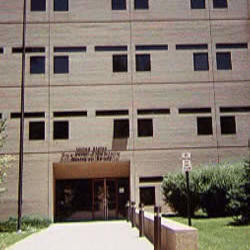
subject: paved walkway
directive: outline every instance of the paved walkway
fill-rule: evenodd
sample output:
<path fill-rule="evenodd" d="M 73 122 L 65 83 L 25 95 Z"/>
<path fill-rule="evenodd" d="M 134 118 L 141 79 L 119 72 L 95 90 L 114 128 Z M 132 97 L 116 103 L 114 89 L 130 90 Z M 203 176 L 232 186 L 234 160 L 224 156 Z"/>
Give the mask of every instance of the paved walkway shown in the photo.
<path fill-rule="evenodd" d="M 34 234 L 17 243 L 7 250 L 80 250 L 149 250 L 153 250 L 153 245 L 144 237 L 139 239 L 139 233 L 136 228 L 132 228 L 130 223 L 123 221 L 110 221 L 106 222 L 67 223 L 53 224 L 47 229 Z"/>

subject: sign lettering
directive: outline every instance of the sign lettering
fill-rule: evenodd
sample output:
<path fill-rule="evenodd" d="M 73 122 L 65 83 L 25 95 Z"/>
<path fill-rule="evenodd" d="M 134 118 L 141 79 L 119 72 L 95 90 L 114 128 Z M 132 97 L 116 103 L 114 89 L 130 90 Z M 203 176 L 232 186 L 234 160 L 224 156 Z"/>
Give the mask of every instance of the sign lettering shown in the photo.
<path fill-rule="evenodd" d="M 76 148 L 75 152 L 63 152 L 61 158 L 61 162 L 93 162 L 97 161 L 104 162 L 114 162 L 119 161 L 120 157 L 120 152 L 113 151 L 109 150 L 105 147 L 83 147 L 79 148 Z"/>

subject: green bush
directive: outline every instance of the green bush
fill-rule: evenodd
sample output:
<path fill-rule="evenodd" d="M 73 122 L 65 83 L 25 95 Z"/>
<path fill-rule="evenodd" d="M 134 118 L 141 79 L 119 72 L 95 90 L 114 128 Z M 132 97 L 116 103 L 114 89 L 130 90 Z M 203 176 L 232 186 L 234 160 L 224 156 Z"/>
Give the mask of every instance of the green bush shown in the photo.
<path fill-rule="evenodd" d="M 231 189 L 228 196 L 230 197 L 230 207 L 235 218 L 236 222 L 243 224 L 249 224 L 250 222 L 250 160 L 246 161 L 245 162 L 243 172 L 241 178 L 237 184 Z"/>
<path fill-rule="evenodd" d="M 237 187 L 241 181 L 243 173 L 243 161 L 240 162 L 219 164 L 211 166 L 204 166 L 192 171 L 190 174 L 190 184 L 191 206 L 191 214 L 193 214 L 200 208 L 210 217 L 233 215 L 232 202 L 232 198 L 229 194 L 233 188 L 235 192 L 241 192 Z M 162 187 L 165 200 L 170 206 L 174 210 L 180 215 L 184 216 L 187 214 L 186 195 L 186 182 L 184 174 L 180 173 L 170 173 L 165 176 Z"/>
<path fill-rule="evenodd" d="M 48 219 L 38 216 L 25 216 L 23 217 L 22 218 L 22 228 L 20 228 L 24 231 L 31 231 L 34 229 L 41 229 L 47 227 L 51 224 L 51 221 Z M 12 232 L 16 231 L 17 227 L 17 218 L 11 217 L 6 221 L 0 222 L 0 232 Z"/>
<path fill-rule="evenodd" d="M 227 216 L 232 215 L 231 202 L 229 194 L 232 189 L 237 186 L 240 181 L 242 177 L 243 164 L 242 163 L 233 163 L 235 164 L 225 163 L 221 164 L 210 167 L 206 167 L 202 170 L 200 170 L 199 178 L 202 185 L 200 189 L 200 197 L 201 203 L 200 205 L 204 212 L 206 212 L 209 217 L 216 217 Z"/>
<path fill-rule="evenodd" d="M 165 202 L 169 204 L 169 205 L 173 210 L 178 212 L 178 214 L 182 216 L 186 216 L 187 214 L 187 193 L 185 177 L 182 173 L 179 173 L 175 174 L 169 174 L 165 176 L 163 182 L 162 187 L 165 199 Z M 198 210 L 200 202 L 196 184 L 193 180 L 193 178 L 190 178 L 190 190 L 191 204 L 190 211 L 192 215 L 193 215 L 196 210 Z"/>

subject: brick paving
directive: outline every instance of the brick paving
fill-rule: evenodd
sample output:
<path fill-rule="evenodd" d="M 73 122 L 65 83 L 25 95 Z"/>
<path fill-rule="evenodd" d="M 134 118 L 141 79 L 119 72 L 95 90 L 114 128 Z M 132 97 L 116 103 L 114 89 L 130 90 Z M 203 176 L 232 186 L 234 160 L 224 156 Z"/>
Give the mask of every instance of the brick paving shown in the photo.
<path fill-rule="evenodd" d="M 123 221 L 103 221 L 99 222 L 68 223 L 52 224 L 49 228 L 38 233 L 36 233 L 30 236 L 10 247 L 8 250 L 79 250 L 126 250 L 153 250 L 153 245 L 144 237 L 139 239 L 139 233 L 136 228 L 132 228 L 130 223 Z"/>

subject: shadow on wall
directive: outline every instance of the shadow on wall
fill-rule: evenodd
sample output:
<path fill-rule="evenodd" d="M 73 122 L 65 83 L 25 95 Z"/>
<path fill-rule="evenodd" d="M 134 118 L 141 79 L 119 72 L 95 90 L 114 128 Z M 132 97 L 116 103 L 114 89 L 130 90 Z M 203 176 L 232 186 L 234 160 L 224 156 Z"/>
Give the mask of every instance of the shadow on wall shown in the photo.
<path fill-rule="evenodd" d="M 128 138 L 114 138 L 112 142 L 112 150 L 117 151 L 122 151 L 127 150 Z"/>

